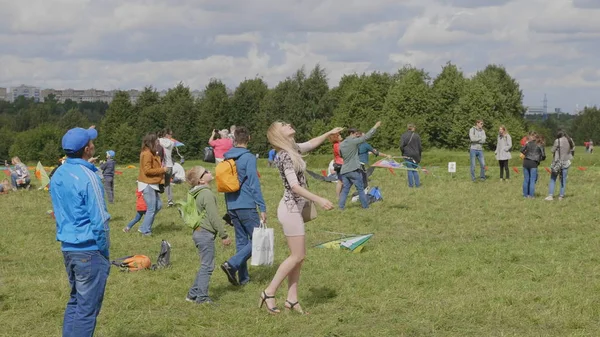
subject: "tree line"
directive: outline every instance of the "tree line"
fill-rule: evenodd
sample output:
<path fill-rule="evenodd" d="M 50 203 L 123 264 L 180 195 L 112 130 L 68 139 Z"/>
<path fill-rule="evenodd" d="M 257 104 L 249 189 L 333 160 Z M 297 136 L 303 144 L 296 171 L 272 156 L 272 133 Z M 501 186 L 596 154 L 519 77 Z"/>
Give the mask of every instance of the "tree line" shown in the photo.
<path fill-rule="evenodd" d="M 62 154 L 60 140 L 65 131 L 71 127 L 96 125 L 100 133 L 96 145 L 98 154 L 110 149 L 116 151 L 119 162 L 134 162 L 138 160 L 143 134 L 171 127 L 175 138 L 185 144 L 179 152 L 187 158 L 200 158 L 213 129 L 222 129 L 234 125 L 243 125 L 249 128 L 252 134 L 250 150 L 265 156 L 269 149 L 265 131 L 273 121 L 280 120 L 293 124 L 297 131 L 297 140 L 302 141 L 323 133 L 335 126 L 356 127 L 365 131 L 377 121 L 382 120 L 382 127 L 371 142 L 376 147 L 383 149 L 398 148 L 398 142 L 408 123 L 416 124 L 425 147 L 464 149 L 468 147 L 468 131 L 476 119 L 484 119 L 488 133 L 488 148 L 495 149 L 495 136 L 497 127 L 504 124 L 513 137 L 519 138 L 532 128 L 547 134 L 549 140 L 560 122 L 537 121 L 527 122 L 524 117 L 523 95 L 518 83 L 502 66 L 489 65 L 469 78 L 455 65 L 448 62 L 434 79 L 422 69 L 406 66 L 393 73 L 352 74 L 343 76 L 337 86 L 330 89 L 325 69 L 318 65 L 308 72 L 303 67 L 271 88 L 259 77 L 243 80 L 232 94 L 221 80 L 211 79 L 205 88 L 201 98 L 194 98 L 189 88 L 180 83 L 161 97 L 154 87 L 146 87 L 133 105 L 127 92 L 118 91 L 110 105 L 102 102 L 60 103 L 52 96 L 39 104 L 22 97 L 12 103 L 0 102 L 0 157 L 17 156 L 26 161 L 40 161 L 47 165 L 54 164 Z M 597 108 L 589 108 L 572 121 L 572 134 L 577 142 L 598 136 L 592 125 L 598 125 L 600 116 Z M 326 147 L 321 147 L 322 153 L 330 150 Z"/>

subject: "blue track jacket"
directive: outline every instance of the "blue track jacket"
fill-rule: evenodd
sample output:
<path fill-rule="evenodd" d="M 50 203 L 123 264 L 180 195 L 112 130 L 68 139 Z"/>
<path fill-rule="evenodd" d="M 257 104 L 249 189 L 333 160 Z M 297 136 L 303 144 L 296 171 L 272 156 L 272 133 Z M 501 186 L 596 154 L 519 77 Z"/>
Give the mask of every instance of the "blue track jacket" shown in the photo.
<path fill-rule="evenodd" d="M 66 162 L 57 169 L 50 182 L 50 189 L 57 229 L 56 240 L 61 242 L 62 251 L 84 251 L 97 250 L 108 259 L 110 246 L 109 227 L 110 215 L 107 210 L 104 198 L 104 191 L 100 177 L 96 174 L 97 168 L 92 164 L 82 159 L 67 158 Z"/>
<path fill-rule="evenodd" d="M 266 212 L 266 206 L 263 197 L 257 171 L 257 161 L 255 155 L 251 153 L 248 149 L 240 147 L 235 147 L 224 154 L 224 159 L 235 159 L 238 176 L 241 186 L 239 191 L 231 193 L 225 193 L 225 198 L 228 210 L 245 209 L 256 209 L 257 205 L 261 212 Z"/>

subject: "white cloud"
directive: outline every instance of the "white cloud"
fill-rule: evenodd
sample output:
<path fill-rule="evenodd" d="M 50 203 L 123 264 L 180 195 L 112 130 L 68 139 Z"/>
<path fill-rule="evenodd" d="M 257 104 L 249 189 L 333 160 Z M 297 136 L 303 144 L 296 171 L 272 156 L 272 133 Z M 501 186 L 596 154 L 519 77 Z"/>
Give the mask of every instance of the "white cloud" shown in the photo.
<path fill-rule="evenodd" d="M 0 0 L 0 86 L 12 86 L 24 83 L 45 87 L 66 88 L 140 88 L 149 84 L 162 89 L 182 81 L 195 89 L 201 89 L 211 77 L 220 78 L 232 88 L 245 78 L 261 75 L 271 87 L 303 66 L 311 68 L 318 63 L 327 69 L 331 84 L 335 85 L 343 74 L 376 70 L 393 72 L 406 63 L 424 68 L 434 76 L 447 61 L 453 61 L 469 75 L 491 63 L 502 64 L 519 80 L 526 96 L 526 104 L 539 101 L 544 92 L 548 92 L 553 102 L 568 109 L 581 99 L 593 100 L 600 85 L 596 55 L 600 54 L 600 1 L 580 0 L 368 0 L 233 0 L 225 1 L 203 0 L 102 0 L 42 0 L 18 1 Z"/>

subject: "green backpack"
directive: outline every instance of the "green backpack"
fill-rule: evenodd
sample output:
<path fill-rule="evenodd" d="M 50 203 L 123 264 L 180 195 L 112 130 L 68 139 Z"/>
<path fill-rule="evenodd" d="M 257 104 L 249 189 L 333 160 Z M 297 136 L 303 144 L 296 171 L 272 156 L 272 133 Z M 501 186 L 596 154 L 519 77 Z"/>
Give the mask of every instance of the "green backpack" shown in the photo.
<path fill-rule="evenodd" d="M 199 212 L 196 203 L 196 197 L 205 189 L 203 188 L 194 192 L 193 194 L 188 192 L 186 201 L 177 201 L 176 205 L 183 220 L 185 225 L 186 225 L 194 230 L 199 226 L 201 222 L 205 217 L 206 211 Z"/>

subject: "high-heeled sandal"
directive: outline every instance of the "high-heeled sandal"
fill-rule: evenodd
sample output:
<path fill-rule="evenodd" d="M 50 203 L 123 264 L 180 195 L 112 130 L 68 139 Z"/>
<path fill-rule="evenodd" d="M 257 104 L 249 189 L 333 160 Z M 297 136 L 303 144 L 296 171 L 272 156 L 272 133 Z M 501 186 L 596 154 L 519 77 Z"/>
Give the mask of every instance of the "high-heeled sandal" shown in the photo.
<path fill-rule="evenodd" d="M 276 306 L 272 307 L 268 307 L 270 306 L 266 303 L 266 300 L 275 298 L 275 296 L 268 296 L 264 290 L 260 296 L 259 309 L 263 307 L 264 304 L 267 310 L 270 314 L 276 314 L 280 313 L 280 311 Z"/>
<path fill-rule="evenodd" d="M 286 301 L 285 308 L 288 310 L 298 312 L 296 313 L 304 315 L 309 313 L 304 311 L 303 310 L 300 306 L 298 301 L 297 301 L 293 303 L 291 301 L 287 300 Z M 288 305 L 289 303 L 289 307 Z M 297 306 L 299 307 L 296 307 Z"/>

